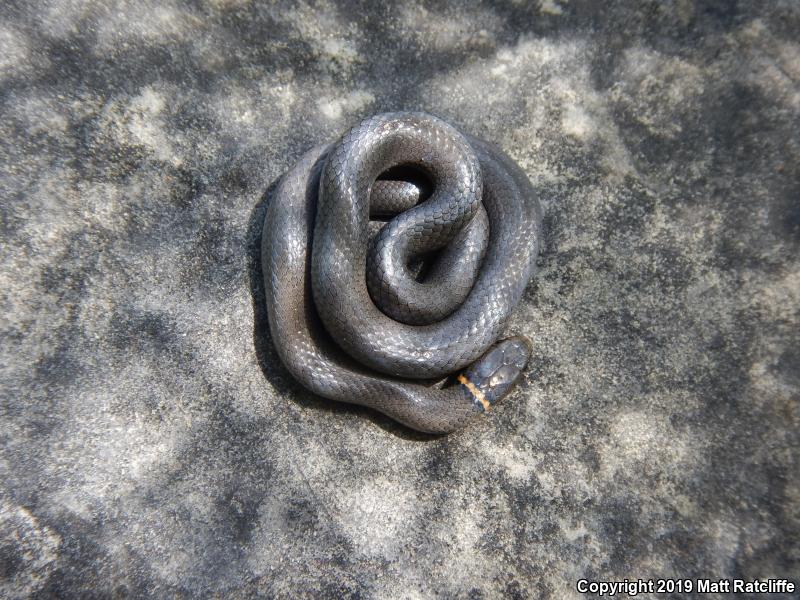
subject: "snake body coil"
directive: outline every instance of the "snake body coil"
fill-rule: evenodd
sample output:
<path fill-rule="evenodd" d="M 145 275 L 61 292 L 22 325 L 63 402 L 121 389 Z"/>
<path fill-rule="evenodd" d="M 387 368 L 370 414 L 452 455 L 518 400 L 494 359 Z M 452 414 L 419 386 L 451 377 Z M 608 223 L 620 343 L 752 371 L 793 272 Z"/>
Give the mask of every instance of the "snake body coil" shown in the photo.
<path fill-rule="evenodd" d="M 533 271 L 540 238 L 541 210 L 526 175 L 502 152 L 477 138 L 465 136 L 440 119 L 423 113 L 388 113 L 365 119 L 334 144 L 310 150 L 281 180 L 267 209 L 262 240 L 262 259 L 269 324 L 275 346 L 286 368 L 308 389 L 329 399 L 370 406 L 417 430 L 436 433 L 452 432 L 505 396 L 519 379 L 531 351 L 526 339 L 514 336 L 496 344 Z"/>

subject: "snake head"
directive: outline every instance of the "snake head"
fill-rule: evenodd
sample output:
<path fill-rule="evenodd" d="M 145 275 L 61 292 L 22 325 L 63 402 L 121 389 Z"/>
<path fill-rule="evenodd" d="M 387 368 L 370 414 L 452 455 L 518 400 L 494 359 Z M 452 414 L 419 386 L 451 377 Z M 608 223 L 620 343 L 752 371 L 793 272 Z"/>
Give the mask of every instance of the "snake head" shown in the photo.
<path fill-rule="evenodd" d="M 502 399 L 511 391 L 518 381 L 530 357 L 532 350 L 531 342 L 526 338 L 521 336 L 515 336 L 500 341 L 496 344 L 462 374 L 458 377 L 458 381 L 467 388 L 478 405 L 485 410 Z"/>

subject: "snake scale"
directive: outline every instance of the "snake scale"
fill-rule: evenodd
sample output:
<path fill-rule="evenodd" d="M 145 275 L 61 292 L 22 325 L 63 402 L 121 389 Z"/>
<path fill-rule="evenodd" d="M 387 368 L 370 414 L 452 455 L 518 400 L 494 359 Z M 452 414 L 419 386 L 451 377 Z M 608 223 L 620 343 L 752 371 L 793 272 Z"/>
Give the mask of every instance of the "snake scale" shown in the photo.
<path fill-rule="evenodd" d="M 280 180 L 267 208 L 262 238 L 262 263 L 269 325 L 274 345 L 284 365 L 302 385 L 316 394 L 333 400 L 369 406 L 416 430 L 432 433 L 447 433 L 460 428 L 509 393 L 523 372 L 531 352 L 529 341 L 521 336 L 498 341 L 534 270 L 540 239 L 541 207 L 524 172 L 501 151 L 480 139 L 463 134 L 443 120 L 425 113 L 395 112 L 364 119 L 334 143 L 309 150 Z"/>

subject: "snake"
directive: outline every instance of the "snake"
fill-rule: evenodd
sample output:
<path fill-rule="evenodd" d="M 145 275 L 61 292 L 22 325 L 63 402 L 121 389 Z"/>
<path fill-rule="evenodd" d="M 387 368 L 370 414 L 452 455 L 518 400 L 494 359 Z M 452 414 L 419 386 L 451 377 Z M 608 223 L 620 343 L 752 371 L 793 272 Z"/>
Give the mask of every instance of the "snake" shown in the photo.
<path fill-rule="evenodd" d="M 522 334 L 503 337 L 507 323 L 534 273 L 541 235 L 542 209 L 526 173 L 497 146 L 467 134 L 437 116 L 421 112 L 390 112 L 363 119 L 333 143 L 319 145 L 306 152 L 278 181 L 267 203 L 262 233 L 261 258 L 269 331 L 277 354 L 291 375 L 310 392 L 331 400 L 370 407 L 417 431 L 443 435 L 460 429 L 508 395 L 524 374 L 533 346 Z"/>

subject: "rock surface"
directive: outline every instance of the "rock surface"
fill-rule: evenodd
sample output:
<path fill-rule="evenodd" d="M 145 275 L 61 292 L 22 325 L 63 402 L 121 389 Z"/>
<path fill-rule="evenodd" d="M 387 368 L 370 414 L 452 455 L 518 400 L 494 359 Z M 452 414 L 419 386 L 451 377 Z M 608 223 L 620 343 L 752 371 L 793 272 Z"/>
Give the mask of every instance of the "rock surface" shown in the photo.
<path fill-rule="evenodd" d="M 761 3 L 680 0 L 600 3 L 589 0 L 501 1 L 456 9 L 438 3 L 300 2 L 267 4 L 236 0 L 10 1 L 0 8 L 0 208 L 1 219 L 0 596 L 124 597 L 205 595 L 392 598 L 576 598 L 575 580 L 665 577 L 798 577 L 800 561 L 800 5 L 790 0 Z M 303 391 L 278 363 L 266 329 L 258 250 L 266 191 L 303 150 L 332 138 L 365 115 L 394 109 L 424 109 L 501 146 L 527 171 L 545 206 L 545 238 L 538 271 L 509 329 L 535 340 L 534 358 L 524 384 L 491 415 L 464 432 L 440 439 L 417 435 L 368 410 L 331 404 Z"/>

